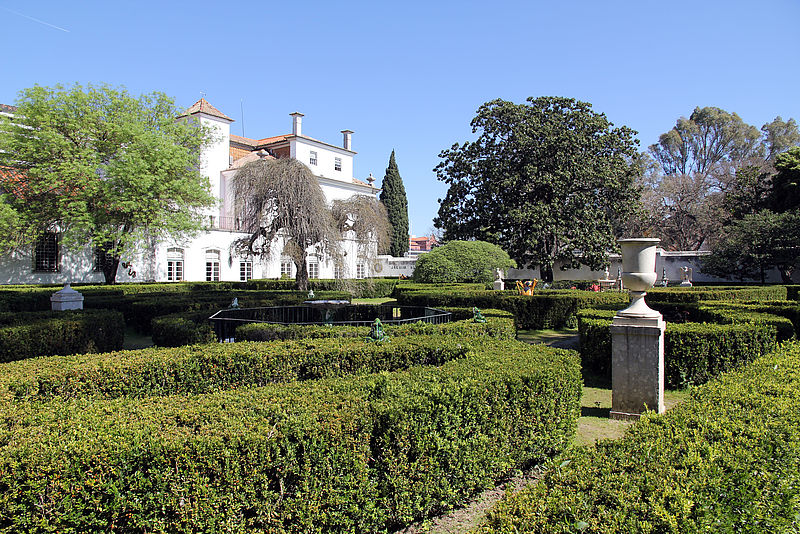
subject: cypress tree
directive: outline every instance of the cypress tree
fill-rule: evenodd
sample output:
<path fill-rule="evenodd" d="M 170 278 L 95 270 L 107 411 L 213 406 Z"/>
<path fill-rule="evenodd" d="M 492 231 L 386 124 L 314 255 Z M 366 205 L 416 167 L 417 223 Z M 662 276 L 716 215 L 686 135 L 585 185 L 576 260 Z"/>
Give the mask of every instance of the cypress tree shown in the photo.
<path fill-rule="evenodd" d="M 404 186 L 395 159 L 395 153 L 393 149 L 382 185 L 382 191 L 379 198 L 386 208 L 391 229 L 390 234 L 390 255 L 401 258 L 409 248 L 409 236 L 408 203 Z"/>

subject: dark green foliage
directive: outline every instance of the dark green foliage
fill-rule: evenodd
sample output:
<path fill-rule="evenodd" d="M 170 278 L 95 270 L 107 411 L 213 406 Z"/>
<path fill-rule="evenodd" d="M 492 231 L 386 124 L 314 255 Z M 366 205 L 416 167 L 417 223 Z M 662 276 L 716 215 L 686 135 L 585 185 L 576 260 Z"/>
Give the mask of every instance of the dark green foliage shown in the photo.
<path fill-rule="evenodd" d="M 650 303 L 670 302 L 675 303 L 684 303 L 722 300 L 726 301 L 769 300 L 786 300 L 787 293 L 786 286 L 775 285 L 773 286 L 760 286 L 740 287 L 734 286 L 712 287 L 699 287 L 683 288 L 679 287 L 661 288 L 653 288 L 648 290 L 646 300 Z"/>
<path fill-rule="evenodd" d="M 172 348 L 154 348 L 61 359 L 45 359 L 25 362 L 6 368 L 3 381 L 17 398 L 83 397 L 96 395 L 103 397 L 169 395 L 179 393 L 201 393 L 241 386 L 260 386 L 272 383 L 314 379 L 352 374 L 401 369 L 414 365 L 439 365 L 446 361 L 464 356 L 469 348 L 455 338 L 435 339 L 417 336 L 407 336 L 389 343 L 379 345 L 365 343 L 363 339 L 329 339 L 305 340 L 277 343 L 218 343 Z"/>
<path fill-rule="evenodd" d="M 603 304 L 617 304 L 621 308 L 630 301 L 626 293 L 608 292 L 599 293 L 574 290 L 552 290 L 537 292 L 532 296 L 520 295 L 514 290 L 499 291 L 450 289 L 433 287 L 433 289 L 420 289 L 395 292 L 399 305 L 428 306 L 437 308 L 446 307 L 469 307 L 476 306 L 481 309 L 498 309 L 510 312 L 514 315 L 516 326 L 521 329 L 561 328 L 574 323 L 574 316 L 578 310 Z"/>
<path fill-rule="evenodd" d="M 430 283 L 490 283 L 496 278 L 495 273 L 497 269 L 505 270 L 516 266 L 515 262 L 498 246 L 482 241 L 452 241 L 443 246 L 435 248 L 430 252 L 420 256 L 416 263 L 413 278 L 415 282 Z"/>
<path fill-rule="evenodd" d="M 176 347 L 186 345 L 216 342 L 217 339 L 208 319 L 213 312 L 205 310 L 197 312 L 186 312 L 156 317 L 151 320 L 151 333 L 153 342 L 156 346 L 165 347 Z"/>
<path fill-rule="evenodd" d="M 483 310 L 487 323 L 473 323 L 471 309 L 454 308 L 445 310 L 456 313 L 464 319 L 453 322 L 436 325 L 419 322 L 401 325 L 383 325 L 384 332 L 391 337 L 414 335 L 448 335 L 481 336 L 508 340 L 516 337 L 513 318 L 509 313 L 496 310 Z M 235 337 L 236 341 L 263 341 L 330 338 L 366 338 L 370 332 L 370 327 L 289 325 L 252 323 L 237 327 Z"/>
<path fill-rule="evenodd" d="M 792 343 L 737 372 L 728 374 L 693 391 L 691 399 L 661 416 L 646 416 L 619 440 L 599 442 L 595 448 L 574 448 L 552 466 L 542 480 L 502 503 L 491 513 L 486 525 L 476 531 L 485 534 L 507 532 L 545 533 L 599 532 L 608 533 L 627 532 L 645 534 L 672 532 L 792 532 L 797 526 L 797 504 L 800 499 L 800 488 L 796 483 L 800 474 L 800 344 Z"/>
<path fill-rule="evenodd" d="M 0 314 L 0 362 L 7 362 L 40 356 L 75 354 L 116 350 L 122 347 L 125 327 L 122 314 L 112 311 L 76 310 L 74 311 L 42 312 L 17 312 Z"/>
<path fill-rule="evenodd" d="M 408 203 L 405 189 L 395 159 L 394 149 L 390 156 L 388 166 L 381 187 L 380 201 L 385 205 L 391 227 L 390 246 L 389 252 L 392 256 L 401 257 L 409 250 L 409 234 Z"/>
<path fill-rule="evenodd" d="M 681 323 L 667 322 L 665 336 L 665 384 L 672 389 L 679 389 L 692 385 L 702 384 L 721 373 L 737 368 L 772 350 L 778 341 L 794 337 L 794 328 L 788 319 L 767 313 L 760 313 L 753 309 L 743 309 L 714 303 L 697 306 L 687 305 L 674 306 L 672 317 L 676 309 L 685 310 L 685 319 L 711 322 L 687 322 Z M 581 358 L 583 366 L 594 373 L 610 377 L 612 340 L 609 328 L 616 312 L 612 310 L 584 310 L 578 313 Z M 662 313 L 668 313 L 664 307 L 659 307 Z"/>
<path fill-rule="evenodd" d="M 478 140 L 454 145 L 440 153 L 441 162 L 435 169 L 438 179 L 448 184 L 447 194 L 441 201 L 435 225 L 445 230 L 445 240 L 478 239 L 499 245 L 521 265 L 539 265 L 545 281 L 552 282 L 555 262 L 574 267 L 584 264 L 599 270 L 606 264 L 608 251 L 616 248 L 615 234 L 619 221 L 624 220 L 636 207 L 638 193 L 633 181 L 634 169 L 630 162 L 636 153 L 635 132 L 626 127 L 615 128 L 604 115 L 593 111 L 590 104 L 567 98 L 551 97 L 530 98 L 521 105 L 499 99 L 483 104 L 471 124 Z"/>
<path fill-rule="evenodd" d="M 382 532 L 455 506 L 515 468 L 545 459 L 565 449 L 575 432 L 581 388 L 579 365 L 573 353 L 507 341 L 467 341 L 473 349 L 467 357 L 436 367 L 417 367 L 405 371 L 231 390 L 212 394 L 106 400 L 80 398 L 6 404 L 0 414 L 0 528 L 23 532 L 161 531 L 180 532 Z M 392 351 L 392 345 L 406 342 L 395 338 L 388 345 L 358 344 L 358 351 Z M 457 341 L 439 337 L 434 344 L 457 348 Z"/>

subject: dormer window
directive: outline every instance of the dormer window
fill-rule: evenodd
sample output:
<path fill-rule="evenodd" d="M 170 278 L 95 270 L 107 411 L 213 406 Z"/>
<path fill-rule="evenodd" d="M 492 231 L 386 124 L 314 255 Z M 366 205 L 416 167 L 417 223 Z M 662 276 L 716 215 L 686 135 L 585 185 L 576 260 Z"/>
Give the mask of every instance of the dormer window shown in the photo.
<path fill-rule="evenodd" d="M 317 152 L 315 151 L 310 151 L 309 164 L 312 165 L 317 165 Z"/>
<path fill-rule="evenodd" d="M 341 171 L 342 169 L 342 159 L 338 157 L 336 159 L 335 157 L 334 167 L 335 171 Z"/>

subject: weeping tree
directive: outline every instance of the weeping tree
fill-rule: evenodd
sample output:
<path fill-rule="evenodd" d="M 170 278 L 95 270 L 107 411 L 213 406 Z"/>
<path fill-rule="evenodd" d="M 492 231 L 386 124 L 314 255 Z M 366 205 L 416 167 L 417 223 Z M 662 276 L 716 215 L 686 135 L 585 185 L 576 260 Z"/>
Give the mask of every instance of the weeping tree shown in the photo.
<path fill-rule="evenodd" d="M 233 180 L 233 189 L 236 212 L 243 222 L 249 235 L 236 241 L 233 246 L 237 253 L 269 256 L 280 246 L 282 252 L 291 258 L 297 267 L 296 288 L 300 290 L 308 290 L 307 256 L 309 247 L 314 246 L 317 254 L 330 256 L 339 262 L 340 250 L 340 237 L 335 220 L 326 204 L 325 197 L 316 178 L 305 165 L 294 159 L 261 159 L 247 164 L 238 171 Z"/>
<path fill-rule="evenodd" d="M 389 221 L 386 207 L 373 196 L 359 195 L 354 195 L 345 200 L 335 200 L 331 208 L 333 217 L 336 222 L 337 229 L 343 237 L 353 237 L 357 244 L 357 253 L 359 258 L 370 259 L 376 255 L 388 252 L 390 244 L 391 225 Z"/>

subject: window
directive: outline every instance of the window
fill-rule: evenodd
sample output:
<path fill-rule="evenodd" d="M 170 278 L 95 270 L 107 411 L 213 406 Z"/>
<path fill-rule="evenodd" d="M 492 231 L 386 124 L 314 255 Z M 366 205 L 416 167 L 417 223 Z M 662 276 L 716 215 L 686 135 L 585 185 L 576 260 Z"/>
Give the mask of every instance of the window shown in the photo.
<path fill-rule="evenodd" d="M 342 266 L 338 265 L 334 266 L 334 278 L 336 279 L 340 279 L 344 278 L 344 270 Z"/>
<path fill-rule="evenodd" d="M 280 268 L 280 272 L 281 278 L 290 278 L 292 275 L 292 261 L 284 258 L 285 259 L 281 259 Z"/>
<path fill-rule="evenodd" d="M 184 253 L 183 249 L 177 248 L 169 248 L 167 252 L 167 281 L 172 282 L 183 281 L 183 273 Z"/>
<path fill-rule="evenodd" d="M 365 264 L 362 263 L 358 263 L 356 267 L 356 278 L 361 279 L 362 279 L 366 277 L 366 268 Z"/>
<path fill-rule="evenodd" d="M 241 261 L 240 264 L 240 281 L 249 281 L 252 277 L 252 261 Z"/>
<path fill-rule="evenodd" d="M 315 151 L 310 151 L 310 156 L 309 161 L 310 165 L 317 165 L 317 152 Z"/>
<path fill-rule="evenodd" d="M 55 232 L 47 232 L 38 238 L 35 244 L 34 251 L 34 272 L 59 272 L 60 268 L 59 262 L 60 250 L 60 234 Z"/>
<path fill-rule="evenodd" d="M 319 263 L 315 261 L 313 262 L 309 262 L 308 265 L 308 272 L 309 278 L 314 279 L 318 279 L 319 277 Z"/>
<path fill-rule="evenodd" d="M 94 253 L 94 263 L 93 272 L 98 273 L 103 273 L 103 268 L 107 261 L 111 261 L 111 258 L 107 257 L 106 253 L 102 249 L 98 247 L 94 247 L 93 251 Z"/>
<path fill-rule="evenodd" d="M 206 281 L 220 281 L 220 252 L 217 250 L 208 250 L 206 253 Z"/>
<path fill-rule="evenodd" d="M 336 160 L 335 161 L 334 165 L 335 171 L 341 171 L 342 169 L 342 159 L 338 157 L 334 159 Z"/>

